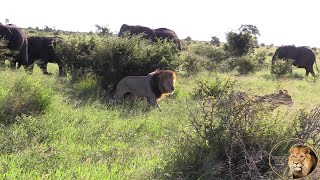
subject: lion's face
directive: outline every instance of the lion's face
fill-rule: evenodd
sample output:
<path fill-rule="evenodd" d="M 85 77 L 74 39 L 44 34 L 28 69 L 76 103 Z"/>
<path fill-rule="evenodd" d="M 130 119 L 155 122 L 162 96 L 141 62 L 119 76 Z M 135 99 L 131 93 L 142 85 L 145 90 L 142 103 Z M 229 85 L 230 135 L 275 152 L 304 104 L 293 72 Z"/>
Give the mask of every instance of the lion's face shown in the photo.
<path fill-rule="evenodd" d="M 309 174 L 313 165 L 312 156 L 310 155 L 311 149 L 310 147 L 306 146 L 293 146 L 295 147 L 291 147 L 290 152 L 289 161 L 288 159 L 288 164 L 290 168 L 290 170 L 294 177 L 298 177 L 298 178 L 306 176 Z"/>
<path fill-rule="evenodd" d="M 162 92 L 167 93 L 173 93 L 174 91 L 174 81 L 171 79 L 165 79 L 163 82 L 162 86 L 163 86 L 164 91 Z"/>
<path fill-rule="evenodd" d="M 164 73 L 159 74 L 160 82 L 159 87 L 162 93 L 166 94 L 167 93 L 173 93 L 175 89 L 174 87 L 175 83 L 175 73 L 172 71 L 167 70 L 163 72 Z"/>

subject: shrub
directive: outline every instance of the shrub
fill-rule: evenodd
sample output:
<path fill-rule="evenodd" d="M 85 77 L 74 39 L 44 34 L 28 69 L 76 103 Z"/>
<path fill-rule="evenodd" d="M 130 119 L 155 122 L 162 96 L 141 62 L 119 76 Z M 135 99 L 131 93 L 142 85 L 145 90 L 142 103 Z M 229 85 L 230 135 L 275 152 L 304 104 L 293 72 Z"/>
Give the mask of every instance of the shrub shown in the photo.
<path fill-rule="evenodd" d="M 268 156 L 270 151 L 274 144 L 285 138 L 291 138 L 294 132 L 293 123 L 289 122 L 281 116 L 275 117 L 265 108 L 263 104 L 255 103 L 249 98 L 243 96 L 243 93 L 235 91 L 234 86 L 234 82 L 229 81 L 223 84 L 221 81 L 213 85 L 199 84 L 195 96 L 198 97 L 198 106 L 195 108 L 190 108 L 189 113 L 190 126 L 185 127 L 184 135 L 181 140 L 175 156 L 168 156 L 172 160 L 164 170 L 166 175 L 173 179 L 263 179 L 267 177 L 274 178 L 269 176 L 271 170 L 268 163 Z"/>
<path fill-rule="evenodd" d="M 239 32 L 241 33 L 232 32 L 228 32 L 226 38 L 228 43 L 224 44 L 224 48 L 230 55 L 235 56 L 242 56 L 250 54 L 254 52 L 255 42 L 254 40 L 253 42 L 253 36 L 249 33 L 245 33 Z"/>
<path fill-rule="evenodd" d="M 220 65 L 221 68 L 219 68 L 220 70 L 225 71 L 235 70 L 241 75 L 247 74 L 255 72 L 258 68 L 258 64 L 254 58 L 249 56 L 243 56 L 241 57 L 232 57 L 228 59 L 225 63 Z"/>
<path fill-rule="evenodd" d="M 271 73 L 275 74 L 278 78 L 282 77 L 290 73 L 291 75 L 292 71 L 292 60 L 276 60 L 272 66 L 272 68 Z"/>
<path fill-rule="evenodd" d="M 205 97 L 210 96 L 217 98 L 219 95 L 220 94 L 225 91 L 230 91 L 230 89 L 232 89 L 234 85 L 234 82 L 223 83 L 220 79 L 216 77 L 213 81 L 205 81 L 201 80 L 197 81 L 197 85 L 192 96 L 196 99 L 201 99 Z"/>
<path fill-rule="evenodd" d="M 259 65 L 264 65 L 266 60 L 266 53 L 267 55 L 266 51 L 261 51 L 257 53 L 256 53 L 254 57 L 255 61 L 258 62 Z"/>
<path fill-rule="evenodd" d="M 273 56 L 274 54 L 274 52 L 269 52 L 268 51 L 267 56 Z"/>
<path fill-rule="evenodd" d="M 244 75 L 242 74 L 247 74 L 251 73 L 255 71 L 257 66 L 256 67 L 256 63 L 253 61 L 254 60 L 248 57 L 240 57 L 242 58 L 238 58 L 236 62 L 237 69 L 238 73 Z"/>
<path fill-rule="evenodd" d="M 37 81 L 30 77 L 25 76 L 16 80 L 14 86 L 10 89 L 8 94 L 0 100 L 0 124 L 6 124 L 14 122 L 17 117 L 22 115 L 33 116 L 37 115 L 44 111 L 48 107 L 51 102 L 50 91 L 46 89 Z"/>
<path fill-rule="evenodd" d="M 71 38 L 64 44 L 58 47 L 58 53 L 62 60 L 67 65 L 66 71 L 70 73 L 73 77 L 78 78 L 89 72 L 94 74 L 100 79 L 102 87 L 109 92 L 115 90 L 116 85 L 123 77 L 131 75 L 137 76 L 140 75 L 145 75 L 157 69 L 175 69 L 181 64 L 178 60 L 178 50 L 173 42 L 169 42 L 165 40 L 154 42 L 144 39 L 140 36 L 117 38 L 119 37 L 111 37 L 107 36 L 103 37 L 91 36 L 78 36 L 74 38 Z"/>
<path fill-rule="evenodd" d="M 225 52 L 222 48 L 220 48 L 205 44 L 193 44 L 195 45 L 190 45 L 188 51 L 198 55 L 206 57 L 210 59 L 210 61 L 213 61 L 218 63 L 227 59 L 228 57 Z"/>
<path fill-rule="evenodd" d="M 182 60 L 183 58 L 182 70 L 187 72 L 186 73 L 189 75 L 195 74 L 205 69 L 206 65 L 209 63 L 209 59 L 205 57 L 192 53 L 185 53 L 187 54 L 183 54 Z"/>
<path fill-rule="evenodd" d="M 197 43 L 199 44 L 195 44 L 189 45 L 188 50 L 188 56 L 185 56 L 185 60 L 184 58 L 183 61 L 187 67 L 188 66 L 190 65 L 190 60 L 194 58 L 194 61 L 201 61 L 199 62 L 193 62 L 193 64 L 197 64 L 199 70 L 201 69 L 205 69 L 210 71 L 215 70 L 220 66 L 217 64 L 220 64 L 228 58 L 228 57 L 223 49 L 206 44 L 202 43 Z"/>

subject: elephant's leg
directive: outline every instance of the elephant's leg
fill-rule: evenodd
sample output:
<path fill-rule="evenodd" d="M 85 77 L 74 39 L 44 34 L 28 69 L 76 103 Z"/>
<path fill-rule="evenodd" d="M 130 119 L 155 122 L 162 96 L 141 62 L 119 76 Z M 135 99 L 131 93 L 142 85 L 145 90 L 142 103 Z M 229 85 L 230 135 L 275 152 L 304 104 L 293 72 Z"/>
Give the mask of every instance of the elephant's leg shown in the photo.
<path fill-rule="evenodd" d="M 28 63 L 28 65 L 24 65 L 25 70 L 29 71 L 27 72 L 31 74 L 33 73 L 34 62 L 35 60 L 29 56 Z"/>
<path fill-rule="evenodd" d="M 59 70 L 59 76 L 64 77 L 66 76 L 66 73 L 64 71 L 63 64 L 60 62 L 56 63 L 58 64 Z"/>
<path fill-rule="evenodd" d="M 31 64 L 30 64 L 26 66 L 25 67 L 28 72 L 28 73 L 32 74 L 33 73 L 33 69 L 34 65 L 33 63 Z"/>
<path fill-rule="evenodd" d="M 44 74 L 49 75 L 53 75 L 47 71 L 47 66 L 48 62 L 46 61 L 44 61 L 39 64 L 39 65 L 43 73 Z"/>
<path fill-rule="evenodd" d="M 306 74 L 307 78 L 310 72 L 311 73 L 313 77 L 317 77 L 316 76 L 314 72 L 312 67 L 310 68 L 306 68 Z"/>
<path fill-rule="evenodd" d="M 11 61 L 10 62 L 10 68 L 12 69 L 16 69 L 16 65 L 17 61 L 15 60 Z"/>

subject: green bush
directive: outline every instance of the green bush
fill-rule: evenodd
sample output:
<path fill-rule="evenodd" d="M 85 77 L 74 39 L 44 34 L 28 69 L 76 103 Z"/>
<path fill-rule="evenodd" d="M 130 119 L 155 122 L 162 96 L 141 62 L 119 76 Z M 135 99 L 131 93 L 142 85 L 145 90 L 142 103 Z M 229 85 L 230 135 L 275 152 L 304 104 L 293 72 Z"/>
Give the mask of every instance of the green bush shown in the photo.
<path fill-rule="evenodd" d="M 188 131 L 183 131 L 186 135 L 181 137 L 180 143 L 175 155 L 168 155 L 169 162 L 162 172 L 171 179 L 264 179 L 264 177 L 274 178 L 270 176 L 271 169 L 269 167 L 268 157 L 271 148 L 282 139 L 291 138 L 295 132 L 293 122 L 284 119 L 285 114 L 274 116 L 267 109 L 263 104 L 255 102 L 248 98 L 241 92 L 237 92 L 234 88 L 234 82 L 230 81 L 226 82 L 217 81 L 213 84 L 199 84 L 195 94 L 198 104 L 189 110 L 189 126 L 184 127 Z"/>
<path fill-rule="evenodd" d="M 266 51 L 259 51 L 261 52 L 256 53 L 254 57 L 255 61 L 260 65 L 264 65 L 265 63 L 267 54 Z"/>
<path fill-rule="evenodd" d="M 225 52 L 222 48 L 216 47 L 206 44 L 200 43 L 202 44 L 194 44 L 189 46 L 188 51 L 198 55 L 206 57 L 210 59 L 210 61 L 214 61 L 214 62 L 218 63 L 227 59 L 228 57 Z"/>
<path fill-rule="evenodd" d="M 183 61 L 182 68 L 184 72 L 185 70 L 188 75 L 192 75 L 197 73 L 205 69 L 210 60 L 207 58 L 203 56 L 198 55 L 193 53 L 186 53 L 181 55 L 184 57 L 182 57 Z"/>
<path fill-rule="evenodd" d="M 15 81 L 14 85 L 9 91 L 7 95 L 3 97 L 0 101 L 0 124 L 6 124 L 11 123 L 15 121 L 16 117 L 23 115 L 32 116 L 38 115 L 48 108 L 49 104 L 50 104 L 52 99 L 50 95 L 51 92 L 41 85 L 39 81 L 36 80 L 31 77 L 23 76 Z"/>
<path fill-rule="evenodd" d="M 275 74 L 276 76 L 276 77 L 280 78 L 288 74 L 291 74 L 292 72 L 292 60 L 278 60 L 276 61 L 275 61 L 273 66 L 272 67 L 271 73 Z"/>
<path fill-rule="evenodd" d="M 235 70 L 241 75 L 247 74 L 255 72 L 258 68 L 258 66 L 259 66 L 257 62 L 253 57 L 247 56 L 243 56 L 239 57 L 232 57 L 227 60 L 222 64 L 221 64 L 219 69 L 222 71 L 228 71 Z"/>
<path fill-rule="evenodd" d="M 223 63 L 228 57 L 222 48 L 215 47 L 204 43 L 195 43 L 188 46 L 187 52 L 185 56 L 182 56 L 183 68 L 185 70 L 189 73 L 196 73 L 202 70 L 206 70 L 210 71 L 220 69 L 219 64 Z"/>
<path fill-rule="evenodd" d="M 196 99 L 201 99 L 205 97 L 217 97 L 224 92 L 228 91 L 233 88 L 234 84 L 234 82 L 223 83 L 220 79 L 216 77 L 213 81 L 205 81 L 201 80 L 197 81 L 197 85 L 192 96 Z"/>
<path fill-rule="evenodd" d="M 257 66 L 253 59 L 249 57 L 240 57 L 239 59 L 238 57 L 236 64 L 238 73 L 243 75 L 244 74 L 248 74 L 254 72 L 256 70 Z"/>
<path fill-rule="evenodd" d="M 178 55 L 178 51 L 174 43 L 165 41 L 152 42 L 141 38 L 141 36 L 127 37 L 120 38 L 107 36 L 103 37 L 93 36 L 79 36 L 73 37 L 57 48 L 58 53 L 62 60 L 66 66 L 66 71 L 71 74 L 74 78 L 78 78 L 87 73 L 94 73 L 99 79 L 100 77 L 102 87 L 109 92 L 115 90 L 116 85 L 123 77 L 131 75 L 137 76 L 140 75 L 145 75 L 157 69 L 175 69 L 179 66 Z"/>
<path fill-rule="evenodd" d="M 254 52 L 255 43 L 254 38 L 250 33 L 246 33 L 240 32 L 241 33 L 232 32 L 228 32 L 227 35 L 226 40 L 227 38 L 227 43 L 224 44 L 224 49 L 232 56 L 243 56 L 248 55 Z"/>

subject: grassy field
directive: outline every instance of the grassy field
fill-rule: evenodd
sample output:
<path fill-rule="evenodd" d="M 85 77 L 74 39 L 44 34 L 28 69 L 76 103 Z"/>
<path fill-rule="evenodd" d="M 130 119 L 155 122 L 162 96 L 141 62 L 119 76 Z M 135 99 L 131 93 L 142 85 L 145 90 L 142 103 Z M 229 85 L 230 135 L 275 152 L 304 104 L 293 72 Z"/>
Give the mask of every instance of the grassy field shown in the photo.
<path fill-rule="evenodd" d="M 0 179 L 120 179 L 154 179 L 165 176 L 157 174 L 162 173 L 167 164 L 171 164 L 174 160 L 173 154 L 178 153 L 177 147 L 185 138 L 185 131 L 190 131 L 189 110 L 195 108 L 196 102 L 190 97 L 197 85 L 196 81 L 201 79 L 211 81 L 217 76 L 224 81 L 230 79 L 236 82 L 236 89 L 247 92 L 253 95 L 263 95 L 277 92 L 280 89 L 287 89 L 294 102 L 292 107 L 282 106 L 275 111 L 289 111 L 293 113 L 301 109 L 311 110 L 320 104 L 320 86 L 319 79 L 310 78 L 304 78 L 304 69 L 293 69 L 295 75 L 287 78 L 277 79 L 271 75 L 269 66 L 253 74 L 241 76 L 231 73 L 201 72 L 193 76 L 177 75 L 177 86 L 175 94 L 161 100 L 159 104 L 162 109 L 161 113 L 158 109 L 153 109 L 149 112 L 145 112 L 146 101 L 139 101 L 133 110 L 124 105 L 108 103 L 101 95 L 101 91 L 94 77 L 88 76 L 76 82 L 72 82 L 67 78 L 58 78 L 57 66 L 49 63 L 49 71 L 54 72 L 52 76 L 44 76 L 38 67 L 31 76 L 22 70 L 13 71 L 6 69 L 0 71 L 0 89 L 1 121 L 6 123 L 0 124 Z M 9 114 L 18 115 L 24 113 L 26 108 L 34 108 L 29 114 L 15 117 Z M 266 61 L 270 62 L 270 55 Z M 290 117 L 286 117 L 289 122 Z M 170 179 L 170 175 L 166 176 Z"/>

